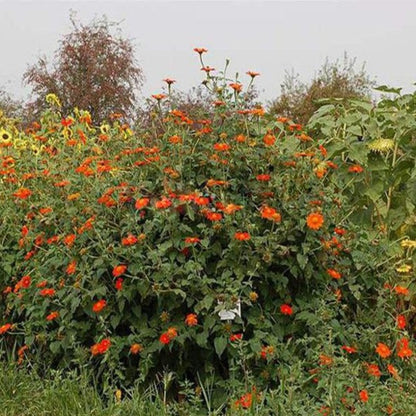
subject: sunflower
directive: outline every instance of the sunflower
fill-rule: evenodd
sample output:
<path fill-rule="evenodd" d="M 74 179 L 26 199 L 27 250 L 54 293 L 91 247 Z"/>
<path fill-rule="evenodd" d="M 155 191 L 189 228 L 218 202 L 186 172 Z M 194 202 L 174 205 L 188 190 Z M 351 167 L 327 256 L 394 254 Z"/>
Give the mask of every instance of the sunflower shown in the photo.
<path fill-rule="evenodd" d="M 110 126 L 108 124 L 104 124 L 100 126 L 100 130 L 102 134 L 107 134 L 110 129 Z"/>
<path fill-rule="evenodd" d="M 380 153 L 386 153 L 394 148 L 394 141 L 391 139 L 386 139 L 380 138 L 373 141 L 368 144 L 368 148 L 372 151 Z"/>
<path fill-rule="evenodd" d="M 12 138 L 12 134 L 4 129 L 1 129 L 0 132 L 0 142 L 6 143 L 10 143 L 10 142 Z"/>

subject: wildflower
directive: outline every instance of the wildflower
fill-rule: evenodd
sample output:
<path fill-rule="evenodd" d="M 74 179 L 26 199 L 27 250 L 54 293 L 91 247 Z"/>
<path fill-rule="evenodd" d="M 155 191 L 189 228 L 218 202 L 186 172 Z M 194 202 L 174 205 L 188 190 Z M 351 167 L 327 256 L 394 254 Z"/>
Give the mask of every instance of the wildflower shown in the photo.
<path fill-rule="evenodd" d="M 383 358 L 388 358 L 392 353 L 388 346 L 383 343 L 378 343 L 378 344 L 375 351 Z"/>
<path fill-rule="evenodd" d="M 360 400 L 365 403 L 366 402 L 370 399 L 369 398 L 367 390 L 361 390 L 359 393 Z"/>
<path fill-rule="evenodd" d="M 263 141 L 266 146 L 271 146 L 275 143 L 276 139 L 276 138 L 273 134 L 269 133 L 268 133 L 263 137 Z"/>
<path fill-rule="evenodd" d="M 115 288 L 117 291 L 121 291 L 122 290 L 123 278 L 118 278 L 115 283 Z"/>
<path fill-rule="evenodd" d="M 402 286 L 398 285 L 399 286 L 395 286 L 394 291 L 395 289 L 396 294 L 401 295 L 409 295 L 409 293 L 410 293 L 408 289 Z"/>
<path fill-rule="evenodd" d="M 51 288 L 45 288 L 40 291 L 39 294 L 44 297 L 51 297 L 55 295 L 55 289 Z"/>
<path fill-rule="evenodd" d="M 357 351 L 357 349 L 353 347 L 344 345 L 340 348 L 350 354 L 358 352 Z"/>
<path fill-rule="evenodd" d="M 101 299 L 94 304 L 92 309 L 95 313 L 99 313 L 102 309 L 104 309 L 107 304 L 107 302 L 103 299 Z"/>
<path fill-rule="evenodd" d="M 260 73 L 259 72 L 249 71 L 245 73 L 251 77 L 251 78 L 255 78 L 255 77 L 260 75 Z"/>
<path fill-rule="evenodd" d="M 4 334 L 9 331 L 12 327 L 12 324 L 8 323 L 5 324 L 1 326 L 0 327 L 0 335 Z"/>
<path fill-rule="evenodd" d="M 30 189 L 26 188 L 21 188 L 12 194 L 14 195 L 13 196 L 20 199 L 27 199 L 32 193 Z"/>
<path fill-rule="evenodd" d="M 413 240 L 405 239 L 401 241 L 401 247 L 404 248 L 416 248 L 416 240 Z"/>
<path fill-rule="evenodd" d="M 28 288 L 31 284 L 31 277 L 28 275 L 27 275 L 23 277 L 22 278 L 19 283 L 20 283 L 20 287 L 24 288 Z"/>
<path fill-rule="evenodd" d="M 258 293 L 257 293 L 253 291 L 251 293 L 250 291 L 249 298 L 252 302 L 256 302 L 257 301 L 259 296 Z"/>
<path fill-rule="evenodd" d="M 141 344 L 135 343 L 136 344 L 132 344 L 130 348 L 130 353 L 134 355 L 138 354 L 139 353 L 143 350 L 143 346 Z"/>
<path fill-rule="evenodd" d="M 66 273 L 69 275 L 71 275 L 75 273 L 76 269 L 76 261 L 74 260 L 72 260 L 68 265 L 66 269 Z"/>
<path fill-rule="evenodd" d="M 51 312 L 48 316 L 47 314 L 46 320 L 49 321 L 55 320 L 55 319 L 59 317 L 59 312 L 55 311 L 53 312 Z"/>
<path fill-rule="evenodd" d="M 75 241 L 76 237 L 76 235 L 75 234 L 71 234 L 64 237 L 63 241 L 64 243 L 67 247 L 71 247 Z"/>
<path fill-rule="evenodd" d="M 223 210 L 224 214 L 230 215 L 236 212 L 237 211 L 241 210 L 243 208 L 241 205 L 231 204 L 233 203 L 229 204 L 228 204 L 224 207 L 222 207 L 218 206 L 218 208 Z"/>
<path fill-rule="evenodd" d="M 413 355 L 413 351 L 409 348 L 409 340 L 406 338 L 401 338 L 397 343 L 397 356 L 403 359 L 411 357 Z"/>
<path fill-rule="evenodd" d="M 324 218 L 323 215 L 317 212 L 313 213 L 311 213 L 308 215 L 306 220 L 307 224 L 307 225 L 310 229 L 317 230 L 321 228 L 324 222 Z"/>
<path fill-rule="evenodd" d="M 394 141 L 391 139 L 388 139 L 380 138 L 368 143 L 368 148 L 371 150 L 375 152 L 382 153 L 386 153 L 394 148 Z"/>
<path fill-rule="evenodd" d="M 169 86 L 174 83 L 176 82 L 176 80 L 168 78 L 166 78 L 162 80 L 168 84 L 168 86 Z"/>
<path fill-rule="evenodd" d="M 396 270 L 398 273 L 405 274 L 411 271 L 412 270 L 412 266 L 407 264 L 404 264 L 396 268 Z"/>
<path fill-rule="evenodd" d="M 319 357 L 319 362 L 321 366 L 329 366 L 333 363 L 333 359 L 330 357 L 324 354 L 321 354 Z"/>
<path fill-rule="evenodd" d="M 216 69 L 208 66 L 204 66 L 206 67 L 202 67 L 201 70 L 204 71 L 209 74 L 210 72 L 215 70 Z"/>
<path fill-rule="evenodd" d="M 158 101 L 159 101 L 167 97 L 165 94 L 153 94 L 152 97 L 153 98 L 157 100 Z"/>
<path fill-rule="evenodd" d="M 389 372 L 393 377 L 397 379 L 398 378 L 399 378 L 398 372 L 396 368 L 391 364 L 389 364 L 388 363 L 387 368 Z"/>
<path fill-rule="evenodd" d="M 149 198 L 141 198 L 137 200 L 136 199 L 135 208 L 137 209 L 141 209 L 147 206 L 150 202 Z"/>
<path fill-rule="evenodd" d="M 270 356 L 274 354 L 274 347 L 272 346 L 262 346 L 262 348 L 260 354 L 261 358 L 265 360 L 266 360 L 268 356 Z"/>
<path fill-rule="evenodd" d="M 197 237 L 189 237 L 185 238 L 185 243 L 190 244 L 195 244 L 200 242 L 201 240 Z"/>
<path fill-rule="evenodd" d="M 136 244 L 138 242 L 138 238 L 131 234 L 128 235 L 128 236 L 122 239 L 122 245 L 125 246 L 130 246 Z"/>
<path fill-rule="evenodd" d="M 183 141 L 181 137 L 177 135 L 175 135 L 171 136 L 168 140 L 170 143 L 175 144 L 179 144 L 183 142 L 181 141 Z"/>
<path fill-rule="evenodd" d="M 116 277 L 120 276 L 126 272 L 127 268 L 127 266 L 125 265 L 118 265 L 114 267 L 112 273 L 113 276 Z"/>
<path fill-rule="evenodd" d="M 259 181 L 269 181 L 271 178 L 271 176 L 267 174 L 260 174 L 256 176 L 256 179 Z"/>
<path fill-rule="evenodd" d="M 397 327 L 402 330 L 405 329 L 406 325 L 406 320 L 405 316 L 400 314 L 401 315 L 398 315 L 396 319 Z"/>
<path fill-rule="evenodd" d="M 222 152 L 227 151 L 231 149 L 231 146 L 229 144 L 225 143 L 215 143 L 213 146 L 214 150 L 219 151 L 217 152 Z"/>
<path fill-rule="evenodd" d="M 379 366 L 376 364 L 367 364 L 367 373 L 370 375 L 378 378 L 381 377 L 381 372 Z"/>
<path fill-rule="evenodd" d="M 211 221 L 215 222 L 216 221 L 220 221 L 223 217 L 221 213 L 211 211 L 207 211 L 205 214 L 206 218 Z"/>
<path fill-rule="evenodd" d="M 331 277 L 335 279 L 339 279 L 341 278 L 341 274 L 337 271 L 333 269 L 328 269 L 327 272 Z"/>
<path fill-rule="evenodd" d="M 3 129 L 1 129 L 0 132 L 0 140 L 4 142 L 5 143 L 9 143 L 11 141 L 12 137 L 11 133 Z"/>
<path fill-rule="evenodd" d="M 229 84 L 230 86 L 236 93 L 241 92 L 242 88 L 242 84 L 238 83 L 233 83 Z"/>
<path fill-rule="evenodd" d="M 236 232 L 234 236 L 235 238 L 236 239 L 240 241 L 245 241 L 250 240 L 251 237 L 249 233 L 247 232 Z"/>
<path fill-rule="evenodd" d="M 199 55 L 203 55 L 201 54 L 208 52 L 208 50 L 204 48 L 194 48 L 193 50 L 199 54 Z"/>
<path fill-rule="evenodd" d="M 260 210 L 261 214 L 261 217 L 267 219 L 272 220 L 276 222 L 280 222 L 281 220 L 281 215 L 273 208 L 266 205 L 267 206 L 263 206 Z"/>
<path fill-rule="evenodd" d="M 242 339 L 243 335 L 242 333 L 239 333 L 235 334 L 231 334 L 229 338 L 231 342 L 234 342 Z"/>
<path fill-rule="evenodd" d="M 165 209 L 171 206 L 172 205 L 172 201 L 169 199 L 165 197 L 161 197 L 163 198 L 155 202 L 155 207 L 158 209 Z"/>
<path fill-rule="evenodd" d="M 104 354 L 109 348 L 111 346 L 111 342 L 110 339 L 106 338 L 99 342 L 100 343 L 95 344 L 91 347 L 91 351 L 92 355 Z"/>
<path fill-rule="evenodd" d="M 291 306 L 287 304 L 283 304 L 280 306 L 280 310 L 283 315 L 291 315 L 293 314 L 293 310 Z"/>
<path fill-rule="evenodd" d="M 162 333 L 159 339 L 159 340 L 162 344 L 166 345 L 170 343 L 171 339 L 168 335 L 167 333 Z"/>
<path fill-rule="evenodd" d="M 353 173 L 359 173 L 363 172 L 364 169 L 359 165 L 353 165 L 348 168 L 348 172 Z"/>
<path fill-rule="evenodd" d="M 185 324 L 188 326 L 196 326 L 198 323 L 197 315 L 193 313 L 191 313 L 187 315 L 185 319 Z"/>

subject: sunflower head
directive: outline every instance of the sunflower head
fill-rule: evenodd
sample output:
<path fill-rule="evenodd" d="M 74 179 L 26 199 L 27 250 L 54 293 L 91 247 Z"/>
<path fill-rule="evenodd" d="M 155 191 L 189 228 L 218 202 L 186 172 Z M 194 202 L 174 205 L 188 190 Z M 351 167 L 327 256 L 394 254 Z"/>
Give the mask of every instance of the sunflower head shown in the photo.
<path fill-rule="evenodd" d="M 110 128 L 111 127 L 107 124 L 104 124 L 100 126 L 100 130 L 102 134 L 107 134 L 109 132 Z"/>
<path fill-rule="evenodd" d="M 4 129 L 1 129 L 0 132 L 0 142 L 5 143 L 10 143 L 12 139 L 12 134 L 8 131 Z"/>
<path fill-rule="evenodd" d="M 368 144 L 368 148 L 372 151 L 380 153 L 386 153 L 394 148 L 394 141 L 391 139 L 389 139 L 380 138 L 373 141 Z"/>

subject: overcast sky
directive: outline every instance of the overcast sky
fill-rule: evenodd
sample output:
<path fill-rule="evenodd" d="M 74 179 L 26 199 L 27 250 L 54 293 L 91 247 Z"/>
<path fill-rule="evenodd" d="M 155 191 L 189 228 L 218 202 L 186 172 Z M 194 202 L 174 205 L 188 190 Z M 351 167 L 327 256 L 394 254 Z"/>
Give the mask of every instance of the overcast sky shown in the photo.
<path fill-rule="evenodd" d="M 21 85 L 21 78 L 28 64 L 35 62 L 39 55 L 51 56 L 58 46 L 59 37 L 70 30 L 69 14 L 71 9 L 77 11 L 81 21 L 86 24 L 95 16 L 107 15 L 110 20 L 121 22 L 122 34 L 134 41 L 137 56 L 146 77 L 143 95 L 148 96 L 160 92 L 165 77 L 177 79 L 176 89 L 186 90 L 197 85 L 204 79 L 194 47 L 207 47 L 206 64 L 221 69 L 228 57 L 231 61 L 231 73 L 239 72 L 242 83 L 249 83 L 245 71 L 252 70 L 262 73 L 257 82 L 263 101 L 277 97 L 286 70 L 298 72 L 304 80 L 310 79 L 327 58 L 331 60 L 342 59 L 344 51 L 361 63 L 365 61 L 368 73 L 376 78 L 377 83 L 403 87 L 409 91 L 416 80 L 416 0 L 404 1 L 349 0 L 335 1 L 147 1 L 34 1 L 0 0 L 0 84 L 17 97 L 24 97 L 28 90 Z"/>

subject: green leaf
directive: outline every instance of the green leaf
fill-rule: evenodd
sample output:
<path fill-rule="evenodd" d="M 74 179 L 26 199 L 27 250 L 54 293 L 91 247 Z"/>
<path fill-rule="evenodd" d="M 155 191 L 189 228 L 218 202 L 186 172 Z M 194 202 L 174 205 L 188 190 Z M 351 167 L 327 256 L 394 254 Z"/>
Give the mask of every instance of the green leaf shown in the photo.
<path fill-rule="evenodd" d="M 215 337 L 214 344 L 215 350 L 218 356 L 220 357 L 224 351 L 226 347 L 228 342 L 227 338 L 223 337 L 217 337 L 216 339 Z"/>

